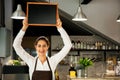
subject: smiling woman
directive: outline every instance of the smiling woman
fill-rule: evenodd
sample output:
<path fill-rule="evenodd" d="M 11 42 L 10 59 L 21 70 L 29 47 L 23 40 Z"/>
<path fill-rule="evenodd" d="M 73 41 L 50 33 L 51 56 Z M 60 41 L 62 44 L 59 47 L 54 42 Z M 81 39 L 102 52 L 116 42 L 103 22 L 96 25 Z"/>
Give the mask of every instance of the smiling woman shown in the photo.
<path fill-rule="evenodd" d="M 57 25 L 56 27 L 61 36 L 63 40 L 64 44 L 63 48 L 55 55 L 50 57 L 46 56 L 47 53 L 49 48 L 50 44 L 47 38 L 43 36 L 37 38 L 36 42 L 34 44 L 37 56 L 35 57 L 32 56 L 25 51 L 21 45 L 22 40 L 25 33 L 28 27 L 28 22 L 26 17 L 23 21 L 23 26 L 22 28 L 16 37 L 13 43 L 13 46 L 16 52 L 21 59 L 24 60 L 29 67 L 30 80 L 40 80 L 38 79 L 47 80 L 55 80 L 55 76 L 54 73 L 57 66 L 60 61 L 67 55 L 70 50 L 72 45 L 69 37 L 65 30 L 62 27 L 62 23 L 60 19 L 58 17 L 57 21 Z"/>

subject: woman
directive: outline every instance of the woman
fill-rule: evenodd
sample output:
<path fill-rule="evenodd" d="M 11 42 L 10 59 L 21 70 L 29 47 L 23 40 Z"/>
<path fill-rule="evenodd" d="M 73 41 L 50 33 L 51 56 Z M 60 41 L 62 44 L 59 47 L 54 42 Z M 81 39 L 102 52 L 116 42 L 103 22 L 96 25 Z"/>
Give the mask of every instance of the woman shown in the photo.
<path fill-rule="evenodd" d="M 62 27 L 62 23 L 59 18 L 57 21 L 57 26 L 56 26 L 58 31 L 60 34 L 63 40 L 64 45 L 62 49 L 56 54 L 54 56 L 48 57 L 46 56 L 48 49 L 50 45 L 48 39 L 45 37 L 39 37 L 36 41 L 34 45 L 36 50 L 37 56 L 38 57 L 34 57 L 30 55 L 30 54 L 25 51 L 21 45 L 22 40 L 25 33 L 28 27 L 28 23 L 27 19 L 24 19 L 23 22 L 23 26 L 21 30 L 20 30 L 13 43 L 13 46 L 18 56 L 23 60 L 24 60 L 29 67 L 29 72 L 30 80 L 55 80 L 54 73 L 55 70 L 58 64 L 67 54 L 70 50 L 72 45 L 69 37 L 66 32 Z"/>

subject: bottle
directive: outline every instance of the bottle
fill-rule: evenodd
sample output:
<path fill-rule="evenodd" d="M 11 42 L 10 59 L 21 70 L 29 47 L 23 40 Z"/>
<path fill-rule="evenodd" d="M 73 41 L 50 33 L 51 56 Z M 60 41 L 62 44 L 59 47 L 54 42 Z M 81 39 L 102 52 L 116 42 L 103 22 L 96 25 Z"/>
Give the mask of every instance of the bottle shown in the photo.
<path fill-rule="evenodd" d="M 89 43 L 90 42 L 86 42 L 86 49 L 89 49 L 90 48 Z"/>
<path fill-rule="evenodd" d="M 72 39 L 72 49 L 75 49 L 75 43 Z"/>
<path fill-rule="evenodd" d="M 120 56 L 117 56 L 116 61 L 117 62 L 119 62 L 120 60 Z"/>
<path fill-rule="evenodd" d="M 84 48 L 84 44 L 82 40 L 81 43 L 81 44 L 80 48 L 83 49 Z"/>
<path fill-rule="evenodd" d="M 77 43 L 77 48 L 80 49 L 81 45 L 79 40 Z"/>
<path fill-rule="evenodd" d="M 115 48 L 117 51 L 119 49 L 118 45 L 116 45 Z"/>
<path fill-rule="evenodd" d="M 120 76 L 120 69 L 119 71 L 120 67 L 120 56 L 117 56 L 116 60 L 115 73 L 116 76 Z"/>
<path fill-rule="evenodd" d="M 109 44 L 110 43 L 106 42 L 106 47 L 107 51 L 109 48 Z"/>
<path fill-rule="evenodd" d="M 106 49 L 106 45 L 104 41 L 103 43 L 102 48 L 104 51 Z"/>
<path fill-rule="evenodd" d="M 69 76 L 73 78 L 76 77 L 76 71 L 73 65 L 71 63 L 69 71 Z"/>
<path fill-rule="evenodd" d="M 83 49 L 86 49 L 87 47 L 85 40 L 83 43 Z"/>
<path fill-rule="evenodd" d="M 98 41 L 96 41 L 95 44 L 95 49 L 98 49 Z"/>
<path fill-rule="evenodd" d="M 57 70 L 55 70 L 55 80 L 59 80 L 59 75 Z"/>
<path fill-rule="evenodd" d="M 78 49 L 77 41 L 75 41 L 75 49 Z"/>

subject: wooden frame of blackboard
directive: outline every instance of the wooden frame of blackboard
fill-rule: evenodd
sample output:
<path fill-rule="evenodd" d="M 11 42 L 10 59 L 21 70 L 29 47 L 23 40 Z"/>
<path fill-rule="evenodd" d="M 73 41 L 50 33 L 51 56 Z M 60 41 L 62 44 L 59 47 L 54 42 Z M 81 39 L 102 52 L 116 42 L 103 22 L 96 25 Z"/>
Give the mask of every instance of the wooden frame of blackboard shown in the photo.
<path fill-rule="evenodd" d="M 57 25 L 58 11 L 58 4 L 56 3 L 40 2 L 27 2 L 27 10 L 26 15 L 27 13 L 28 22 L 29 26 L 56 26 Z M 48 12 L 50 13 L 47 13 Z"/>

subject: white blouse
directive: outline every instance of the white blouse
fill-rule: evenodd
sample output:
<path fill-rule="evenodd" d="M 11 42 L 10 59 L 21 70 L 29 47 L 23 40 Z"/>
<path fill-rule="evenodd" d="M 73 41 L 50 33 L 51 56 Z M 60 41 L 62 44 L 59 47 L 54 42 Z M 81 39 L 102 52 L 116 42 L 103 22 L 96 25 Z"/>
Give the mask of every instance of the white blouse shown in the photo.
<path fill-rule="evenodd" d="M 37 58 L 32 56 L 27 52 L 25 51 L 21 45 L 22 40 L 25 33 L 25 31 L 20 30 L 15 39 L 13 43 L 13 46 L 17 54 L 22 60 L 26 62 L 26 63 L 29 67 L 29 72 L 30 80 L 32 80 L 32 72 L 33 74 L 36 59 Z M 53 76 L 53 80 L 55 80 L 54 76 L 54 72 L 56 68 L 56 67 L 61 60 L 67 55 L 70 50 L 72 46 L 70 39 L 68 35 L 65 30 L 61 27 L 62 28 L 59 28 L 57 29 L 60 34 L 62 39 L 63 39 L 64 46 L 63 47 L 58 53 L 53 56 L 49 57 L 48 58 L 50 65 L 50 66 L 52 70 Z M 36 70 L 50 70 L 48 65 L 46 60 L 43 64 L 42 64 L 40 60 L 38 59 L 37 63 Z"/>

